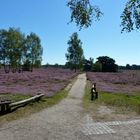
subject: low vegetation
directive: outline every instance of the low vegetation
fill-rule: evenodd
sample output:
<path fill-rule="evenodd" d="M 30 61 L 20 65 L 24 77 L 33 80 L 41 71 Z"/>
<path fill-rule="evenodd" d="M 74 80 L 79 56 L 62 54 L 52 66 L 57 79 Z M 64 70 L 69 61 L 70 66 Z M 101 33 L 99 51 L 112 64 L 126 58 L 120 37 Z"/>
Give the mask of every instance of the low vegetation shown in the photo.
<path fill-rule="evenodd" d="M 138 70 L 125 70 L 117 73 L 109 72 L 91 72 L 87 72 L 87 77 L 92 83 L 96 83 L 97 85 L 98 90 L 105 91 L 105 92 L 118 93 L 123 93 L 133 95 L 131 94 L 136 94 L 136 91 L 140 96 L 140 71 Z"/>
<path fill-rule="evenodd" d="M 0 124 L 1 124 L 14 120 L 21 118 L 26 117 L 32 114 L 40 111 L 48 107 L 50 107 L 58 103 L 68 95 L 68 91 L 70 90 L 72 84 L 69 84 L 66 88 L 60 91 L 56 94 L 54 96 L 48 97 L 41 97 L 43 98 L 39 101 L 34 103 L 34 102 L 31 103 L 25 106 L 23 106 L 19 108 L 15 108 L 11 113 L 0 116 Z M 23 95 L 16 95 L 6 94 L 4 95 L 0 95 L 0 97 L 3 97 L 11 99 L 14 101 L 17 101 L 29 98 L 31 96 Z M 72 83 L 74 82 L 76 78 L 75 78 L 70 82 Z"/>
<path fill-rule="evenodd" d="M 91 87 L 92 85 L 90 81 L 87 81 L 87 84 L 85 90 L 85 95 L 83 99 L 83 105 L 85 109 L 85 110 L 92 114 L 97 120 L 100 119 L 114 119 L 121 115 L 121 119 L 124 114 L 126 118 L 129 118 L 131 116 L 139 116 L 140 114 L 140 96 L 138 95 L 138 91 L 135 95 L 134 92 L 132 95 L 128 94 L 118 93 L 109 92 L 99 91 L 99 96 L 97 100 L 91 101 L 91 93 L 90 95 Z M 104 112 L 107 112 L 105 113 L 100 113 L 100 108 L 101 108 L 104 107 Z M 108 110 L 110 110 L 109 112 L 108 114 Z M 140 92 L 139 93 L 140 95 Z"/>
<path fill-rule="evenodd" d="M 26 117 L 32 114 L 40 111 L 46 108 L 56 104 L 58 103 L 67 96 L 70 89 L 73 83 L 76 79 L 76 73 L 70 77 L 69 77 L 71 73 L 68 74 L 66 69 L 65 72 L 67 73 L 67 77 L 65 74 L 63 78 L 61 74 L 61 80 L 65 77 L 69 78 L 67 80 L 69 81 L 65 82 L 68 84 L 63 85 L 63 88 L 58 89 L 54 91 L 53 90 L 53 94 L 47 94 L 39 101 L 34 103 L 34 102 L 31 103 L 25 106 L 21 106 L 19 109 L 18 107 L 14 108 L 12 112 L 8 114 L 2 115 L 0 117 L 0 124 L 8 122 L 12 120 L 15 120 L 21 118 Z M 31 95 L 25 94 L 24 95 L 20 93 L 21 94 L 14 94 L 13 92 L 9 94 L 6 93 L 2 94 L 0 94 L 0 98 L 3 98 L 10 99 L 15 102 L 16 101 L 18 101 L 26 99 L 30 97 L 31 97 Z M 55 82 L 56 86 L 59 82 L 61 85 L 60 80 L 58 83 L 57 79 Z M 54 72 L 52 69 L 51 72 L 54 73 L 54 76 L 56 76 Z M 58 70 L 58 71 L 63 73 L 64 71 Z M 49 73 L 47 74 L 50 74 L 50 69 L 49 68 Z M 52 75 L 50 75 L 51 77 L 52 78 L 53 78 Z M 49 79 L 47 75 L 48 81 Z M 30 79 L 29 77 L 28 81 Z M 57 78 L 59 77 L 54 77 Z M 52 80 L 53 82 L 53 79 Z"/>
<path fill-rule="evenodd" d="M 35 69 L 34 72 L 13 73 L 11 71 L 9 74 L 5 74 L 3 70 L 0 70 L 0 94 L 4 94 L 9 93 L 15 95 L 15 94 L 30 95 L 32 96 L 38 94 L 38 93 L 42 93 L 46 95 L 44 96 L 50 97 L 54 95 L 66 87 L 73 77 L 74 78 L 78 73 L 79 72 L 75 73 L 75 72 L 68 69 L 52 68 L 44 68 L 40 69 Z"/>

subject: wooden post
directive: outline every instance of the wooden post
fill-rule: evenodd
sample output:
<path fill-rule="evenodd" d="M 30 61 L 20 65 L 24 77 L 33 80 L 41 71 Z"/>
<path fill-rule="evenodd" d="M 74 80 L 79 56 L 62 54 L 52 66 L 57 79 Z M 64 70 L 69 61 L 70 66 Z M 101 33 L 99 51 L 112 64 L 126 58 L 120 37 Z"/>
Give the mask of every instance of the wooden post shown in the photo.
<path fill-rule="evenodd" d="M 92 86 L 91 91 L 91 99 L 93 102 L 94 98 L 97 99 L 98 99 L 98 92 L 96 90 L 96 84 L 95 82 Z"/>
<path fill-rule="evenodd" d="M 96 83 L 94 83 L 95 96 L 95 99 L 98 99 L 98 92 L 96 90 Z"/>
<path fill-rule="evenodd" d="M 91 99 L 93 102 L 94 98 L 94 92 L 95 94 L 94 84 L 91 89 Z"/>
<path fill-rule="evenodd" d="M 92 89 L 91 87 L 91 99 L 93 102 L 94 96 L 93 87 Z"/>

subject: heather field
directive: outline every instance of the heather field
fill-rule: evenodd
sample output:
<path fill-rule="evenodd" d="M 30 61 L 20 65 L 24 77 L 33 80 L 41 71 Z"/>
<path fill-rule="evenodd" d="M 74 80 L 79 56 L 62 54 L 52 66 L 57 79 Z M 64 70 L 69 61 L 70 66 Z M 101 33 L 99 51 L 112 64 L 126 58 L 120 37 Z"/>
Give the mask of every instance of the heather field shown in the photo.
<path fill-rule="evenodd" d="M 6 93 L 14 94 L 31 95 L 35 95 L 39 93 L 43 93 L 47 96 L 49 96 L 49 97 L 54 95 L 59 91 L 65 87 L 70 81 L 71 79 L 75 77 L 78 73 L 73 73 L 75 72 L 67 69 L 47 68 L 45 69 L 36 69 L 32 72 L 13 73 L 12 72 L 8 74 L 4 73 L 4 72 L 1 68 L 0 73 L 0 94 L 8 94 Z"/>
<path fill-rule="evenodd" d="M 127 70 L 125 71 L 124 71 L 116 73 L 109 73 L 93 72 L 87 72 L 87 78 L 93 83 L 97 83 L 97 86 L 98 90 L 107 92 L 116 93 L 122 93 L 131 94 L 136 93 L 140 95 L 140 71 L 136 70 L 138 71 Z"/>

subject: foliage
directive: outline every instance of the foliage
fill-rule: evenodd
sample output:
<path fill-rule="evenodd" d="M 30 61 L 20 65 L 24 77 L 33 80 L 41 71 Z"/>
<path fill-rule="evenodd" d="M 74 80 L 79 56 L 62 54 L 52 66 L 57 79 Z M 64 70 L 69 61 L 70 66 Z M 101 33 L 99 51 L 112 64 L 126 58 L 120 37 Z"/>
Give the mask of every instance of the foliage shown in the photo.
<path fill-rule="evenodd" d="M 126 64 L 126 66 L 119 66 L 119 69 L 122 70 L 140 70 L 140 65 L 134 65 L 136 64 L 130 65 L 131 64 Z"/>
<path fill-rule="evenodd" d="M 115 60 L 107 56 L 101 56 L 97 58 L 97 63 L 103 64 L 102 65 L 102 72 L 116 72 L 118 69 L 117 65 L 115 64 Z"/>
<path fill-rule="evenodd" d="M 89 58 L 89 60 L 85 59 L 84 60 L 84 66 L 83 70 L 86 71 L 92 71 L 93 69 L 93 58 Z"/>
<path fill-rule="evenodd" d="M 0 32 L 0 61 L 5 67 L 5 72 L 9 72 L 10 70 L 10 68 L 12 68 L 12 72 L 16 72 L 17 68 L 19 70 L 21 69 L 21 65 L 26 65 L 27 63 L 27 62 L 33 65 L 35 64 L 39 66 L 41 64 L 42 56 L 42 52 L 43 50 L 40 41 L 39 37 L 36 34 L 32 33 L 26 37 L 25 36 L 19 29 L 11 28 L 7 29 L 9 30 L 1 29 Z M 29 67 L 28 68 L 29 70 Z"/>
<path fill-rule="evenodd" d="M 67 5 L 70 9 L 71 13 L 71 22 L 75 21 L 76 25 L 80 27 L 80 29 L 83 27 L 87 28 L 88 27 L 91 25 L 93 17 L 94 17 L 98 20 L 99 20 L 101 15 L 102 15 L 102 13 L 99 8 L 98 6 L 92 6 L 89 0 L 69 0 L 69 3 L 68 1 Z"/>
<path fill-rule="evenodd" d="M 7 41 L 6 39 L 7 47 L 9 48 L 7 48 L 9 52 L 7 55 L 7 57 L 9 57 L 10 64 L 12 67 L 12 71 L 15 72 L 16 72 L 16 68 L 20 65 L 21 65 L 22 52 L 22 48 L 24 37 L 22 33 L 21 33 L 19 29 L 9 28 L 7 36 Z"/>
<path fill-rule="evenodd" d="M 54 64 L 50 64 L 48 62 L 45 66 L 44 64 L 43 67 L 48 68 L 67 68 L 65 69 L 70 68 L 65 65 L 57 64 L 58 63 Z"/>
<path fill-rule="evenodd" d="M 87 28 L 90 26 L 91 26 L 93 18 L 97 19 L 98 21 L 103 14 L 99 8 L 100 7 L 91 4 L 90 0 L 69 0 L 67 4 L 67 5 L 70 9 L 71 13 L 71 22 L 75 21 L 76 25 L 80 27 L 80 29 L 84 27 Z M 130 32 L 135 29 L 139 29 L 140 27 L 140 1 L 138 0 L 128 0 L 128 1 L 125 6 L 125 7 L 121 16 L 122 22 L 121 21 L 122 32 L 127 31 L 125 32 Z"/>
<path fill-rule="evenodd" d="M 93 66 L 93 71 L 96 72 L 102 72 L 102 64 L 100 62 L 96 62 Z"/>
<path fill-rule="evenodd" d="M 8 31 L 7 31 L 3 29 L 1 29 L 0 32 L 0 60 L 2 64 L 4 64 L 8 61 L 10 61 L 8 56 L 9 52 L 8 46 L 7 43 L 8 35 Z"/>
<path fill-rule="evenodd" d="M 31 67 L 31 72 L 33 69 L 33 67 L 36 63 L 36 65 L 40 65 L 41 60 L 42 60 L 41 56 L 42 56 L 43 51 L 40 41 L 39 37 L 34 33 L 32 33 L 26 37 L 25 43 L 24 45 L 25 49 L 24 53 L 25 59 L 24 57 L 25 64 L 27 61 L 29 65 L 30 63 Z"/>
<path fill-rule="evenodd" d="M 83 60 L 84 58 L 83 54 L 82 43 L 80 39 L 79 40 L 78 35 L 77 33 L 73 33 L 72 36 L 71 36 L 69 41 L 68 42 L 68 46 L 69 44 L 68 50 L 67 48 L 68 53 L 66 53 L 66 57 L 68 61 L 67 65 L 68 63 L 70 67 L 70 68 L 75 69 L 75 72 L 77 68 L 78 69 L 82 68 L 83 64 Z"/>
<path fill-rule="evenodd" d="M 126 5 L 123 12 L 121 16 L 122 21 L 121 24 L 122 28 L 122 32 L 127 31 L 125 32 L 130 32 L 135 29 L 139 29 L 140 27 L 140 1 L 138 0 L 129 0 L 126 4 Z"/>

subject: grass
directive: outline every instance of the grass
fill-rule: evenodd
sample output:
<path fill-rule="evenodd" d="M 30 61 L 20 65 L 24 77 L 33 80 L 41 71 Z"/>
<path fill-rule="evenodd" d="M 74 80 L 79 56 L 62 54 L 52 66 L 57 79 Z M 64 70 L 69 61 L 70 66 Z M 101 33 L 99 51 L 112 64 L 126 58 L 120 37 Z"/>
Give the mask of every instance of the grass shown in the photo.
<path fill-rule="evenodd" d="M 10 121 L 18 119 L 25 117 L 26 117 L 32 114 L 40 111 L 47 108 L 48 107 L 50 107 L 58 103 L 63 99 L 67 97 L 68 93 L 71 88 L 73 84 L 77 78 L 74 78 L 66 88 L 62 90 L 52 97 L 44 97 L 39 101 L 34 103 L 34 102 L 31 103 L 25 106 L 19 108 L 12 112 L 11 113 L 0 116 L 0 124 L 3 124 Z M 22 100 L 30 97 L 31 96 L 19 95 L 11 95 L 8 94 L 4 95 L 0 95 L 0 97 L 4 97 L 16 101 Z"/>
<path fill-rule="evenodd" d="M 58 103 L 67 96 L 68 91 L 64 90 L 62 91 L 61 91 L 52 97 L 48 98 L 47 97 L 43 97 L 40 101 L 36 102 L 33 102 L 25 106 L 19 107 L 21 108 L 14 109 L 14 111 L 10 113 L 0 116 L 0 124 L 3 123 L 4 123 L 14 120 L 21 118 L 26 117 L 32 114 L 40 111 L 48 107 L 50 107 Z M 19 96 L 15 95 L 14 98 L 12 95 L 12 98 L 16 99 L 20 97 L 20 99 L 25 99 L 29 96 L 25 97 L 27 96 L 17 95 Z"/>
<path fill-rule="evenodd" d="M 128 95 L 121 93 L 110 93 L 101 91 L 99 92 L 99 96 L 98 100 L 91 101 L 90 99 L 91 97 L 89 96 L 91 96 L 90 92 L 91 88 L 91 84 L 90 81 L 87 81 L 87 84 L 85 90 L 85 95 L 83 99 L 83 104 L 86 109 L 86 110 L 90 111 L 92 110 L 97 111 L 97 108 L 100 106 L 106 106 L 115 108 L 116 112 L 116 113 L 120 113 L 124 114 L 128 113 L 135 112 L 139 115 L 140 115 L 140 95 L 136 94 L 137 95 L 132 94 L 134 95 Z"/>
<path fill-rule="evenodd" d="M 23 95 L 17 94 L 14 95 L 10 94 L 6 93 L 8 94 L 0 94 L 0 98 L 4 98 L 9 99 L 15 102 L 18 101 L 26 99 L 32 96 Z"/>

